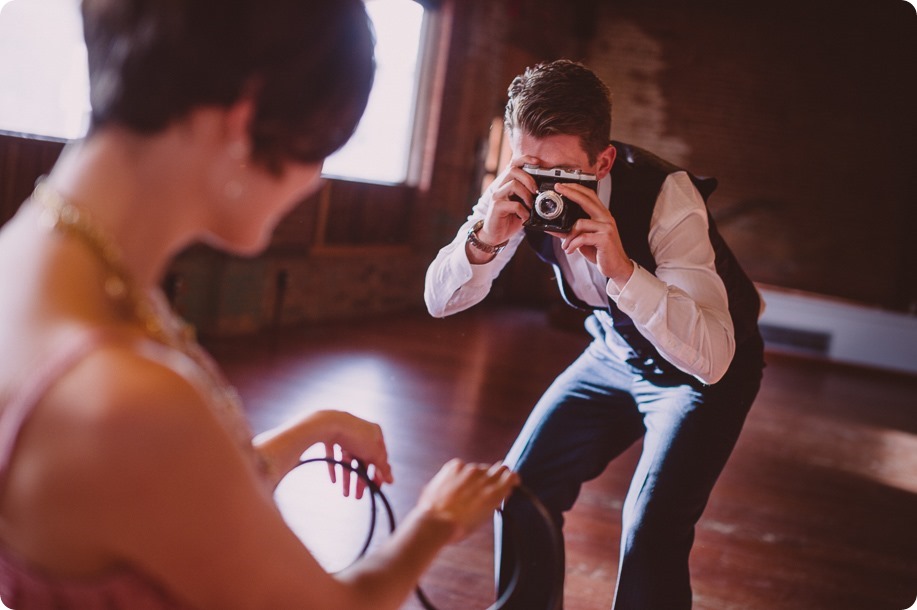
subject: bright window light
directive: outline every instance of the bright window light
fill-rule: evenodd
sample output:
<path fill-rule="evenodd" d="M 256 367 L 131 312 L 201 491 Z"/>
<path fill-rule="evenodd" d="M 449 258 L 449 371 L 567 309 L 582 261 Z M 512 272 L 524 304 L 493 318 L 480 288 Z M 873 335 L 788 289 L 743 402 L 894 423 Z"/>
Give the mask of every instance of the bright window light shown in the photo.
<path fill-rule="evenodd" d="M 376 54 L 377 72 L 366 112 L 352 139 L 339 151 L 326 160 L 323 171 L 327 175 L 382 183 L 400 183 L 406 181 L 413 130 L 413 124 L 419 79 L 419 60 L 424 11 L 420 4 L 412 0 L 369 0 L 366 6 L 376 31 Z"/>
<path fill-rule="evenodd" d="M 0 109 L 0 130 L 67 139 L 82 137 L 88 125 L 89 111 L 88 76 L 86 68 L 86 51 L 82 39 L 78 0 L 0 0 Z"/>
<path fill-rule="evenodd" d="M 89 118 L 88 76 L 86 70 L 86 53 L 82 38 L 78 0 L 0 0 L 0 130 L 63 139 L 75 139 L 85 135 Z M 372 182 L 399 183 L 406 181 L 412 140 L 419 74 L 424 13 L 422 6 L 413 0 L 367 0 L 366 7 L 375 27 L 377 74 L 366 112 L 354 136 L 346 146 L 326 160 L 323 172 L 329 176 Z"/>

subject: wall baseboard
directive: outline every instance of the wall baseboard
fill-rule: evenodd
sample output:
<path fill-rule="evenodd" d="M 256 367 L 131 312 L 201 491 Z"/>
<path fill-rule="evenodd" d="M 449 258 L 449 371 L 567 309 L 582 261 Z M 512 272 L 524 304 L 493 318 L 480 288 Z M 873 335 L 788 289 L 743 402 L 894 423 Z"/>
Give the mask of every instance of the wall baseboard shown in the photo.
<path fill-rule="evenodd" d="M 765 302 L 765 308 L 759 322 L 768 348 L 822 358 L 833 361 L 900 372 L 917 374 L 917 316 L 888 311 L 835 298 L 799 291 L 758 284 L 758 288 Z"/>

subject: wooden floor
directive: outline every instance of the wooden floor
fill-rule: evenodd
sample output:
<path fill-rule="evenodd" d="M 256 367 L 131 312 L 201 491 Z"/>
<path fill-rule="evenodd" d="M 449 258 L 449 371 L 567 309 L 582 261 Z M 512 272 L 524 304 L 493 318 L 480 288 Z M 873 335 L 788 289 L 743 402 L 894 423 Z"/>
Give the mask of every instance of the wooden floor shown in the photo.
<path fill-rule="evenodd" d="M 834 365 L 770 353 L 763 386 L 735 452 L 698 527 L 691 564 L 696 610 L 904 610 L 917 599 L 917 378 Z M 356 323 L 323 324 L 250 338 L 206 342 L 244 398 L 256 432 L 297 413 L 320 408 L 344 408 L 383 425 L 397 478 L 387 491 L 398 515 L 405 515 L 425 482 L 452 456 L 488 462 L 501 459 L 542 391 L 587 343 L 586 332 L 552 327 L 542 311 L 481 308 L 441 320 L 413 314 Z M 640 447 L 636 445 L 587 486 L 569 517 L 565 533 L 568 556 L 566 610 L 610 609 L 617 565 L 620 507 Z M 339 500 L 321 467 L 302 466 L 278 489 L 278 498 L 293 527 L 331 570 L 346 564 L 358 550 L 366 534 L 369 503 Z M 446 550 L 421 583 L 426 593 L 441 610 L 477 610 L 492 604 L 492 528 L 488 525 L 465 542 Z M 422 608 L 413 598 L 404 608 Z"/>

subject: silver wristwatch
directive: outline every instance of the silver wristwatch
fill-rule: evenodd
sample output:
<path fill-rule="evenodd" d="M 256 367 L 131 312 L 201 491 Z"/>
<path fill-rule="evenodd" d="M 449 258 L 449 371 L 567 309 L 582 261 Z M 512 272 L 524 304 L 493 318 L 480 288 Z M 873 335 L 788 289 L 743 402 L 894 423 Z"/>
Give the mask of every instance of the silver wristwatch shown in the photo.
<path fill-rule="evenodd" d="M 508 240 L 498 245 L 493 245 L 483 242 L 478 238 L 477 233 L 483 226 L 483 220 L 478 220 L 467 233 L 467 243 L 476 249 L 487 254 L 495 255 L 503 250 L 508 243 Z"/>

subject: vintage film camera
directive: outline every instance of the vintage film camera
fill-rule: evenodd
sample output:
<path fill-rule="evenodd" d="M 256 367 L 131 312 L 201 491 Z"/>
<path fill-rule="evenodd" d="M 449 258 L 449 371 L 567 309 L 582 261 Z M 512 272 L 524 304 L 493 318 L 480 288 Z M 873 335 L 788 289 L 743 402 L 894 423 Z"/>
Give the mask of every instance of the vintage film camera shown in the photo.
<path fill-rule="evenodd" d="M 522 169 L 533 176 L 537 185 L 537 191 L 530 215 L 524 226 L 538 230 L 565 233 L 569 232 L 577 219 L 589 217 L 579 205 L 569 199 L 564 197 L 554 190 L 555 184 L 569 182 L 581 184 L 593 190 L 597 190 L 597 180 L 595 175 L 584 173 L 580 170 L 569 171 L 562 169 L 546 169 L 526 164 Z"/>

